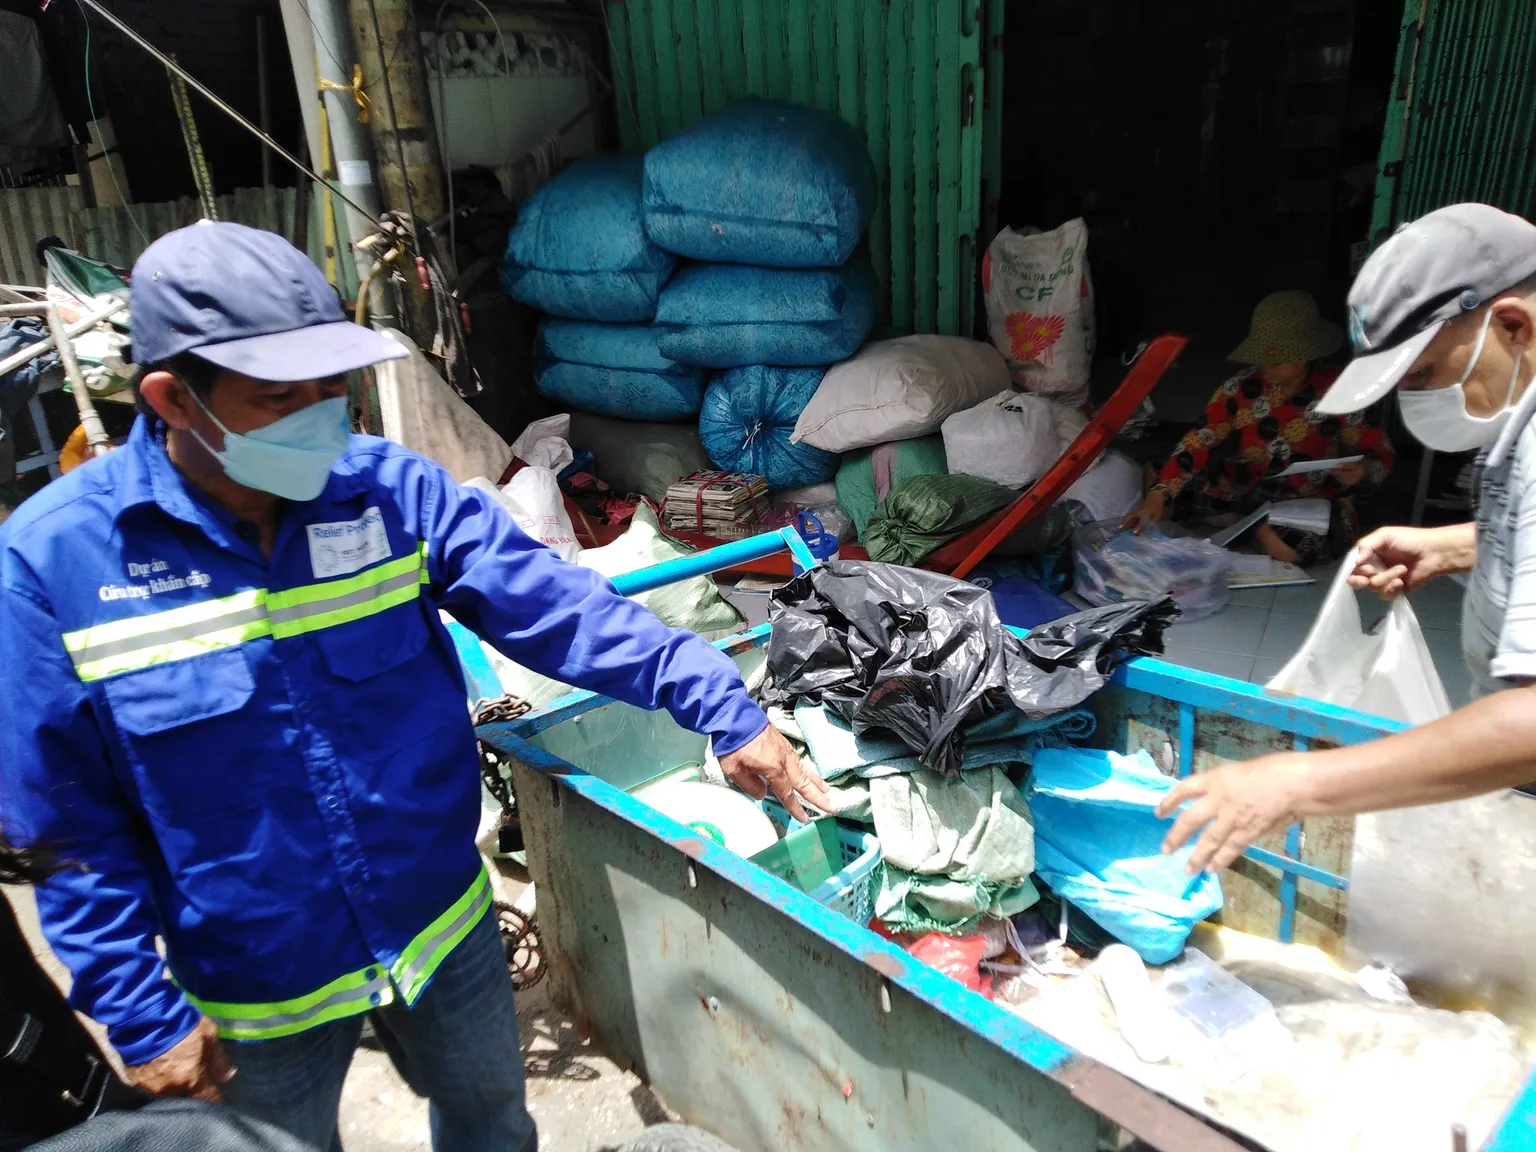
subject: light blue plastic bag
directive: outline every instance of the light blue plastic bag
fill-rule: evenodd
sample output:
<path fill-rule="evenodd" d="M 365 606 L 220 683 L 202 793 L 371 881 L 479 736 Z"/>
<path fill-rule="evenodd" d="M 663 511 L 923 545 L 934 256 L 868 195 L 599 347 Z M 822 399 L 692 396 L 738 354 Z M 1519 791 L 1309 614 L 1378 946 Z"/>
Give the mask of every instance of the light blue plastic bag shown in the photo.
<path fill-rule="evenodd" d="M 1224 901 L 1218 877 L 1208 874 L 1190 877 L 1185 870 L 1192 848 L 1164 857 L 1159 846 L 1172 821 L 1156 819 L 1153 808 L 1175 783 L 1161 774 L 1145 751 L 1128 757 L 1104 750 L 1044 748 L 1035 755 L 1027 797 L 1035 825 L 1036 872 L 1051 890 L 1154 965 L 1177 958 L 1195 924 L 1220 910 Z"/>

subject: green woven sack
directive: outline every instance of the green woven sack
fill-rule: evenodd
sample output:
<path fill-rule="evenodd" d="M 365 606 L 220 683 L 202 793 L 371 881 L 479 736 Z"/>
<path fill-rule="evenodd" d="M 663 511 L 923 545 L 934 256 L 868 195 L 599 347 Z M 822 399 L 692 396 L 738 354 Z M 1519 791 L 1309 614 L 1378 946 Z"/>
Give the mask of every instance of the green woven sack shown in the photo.
<path fill-rule="evenodd" d="M 869 520 L 864 542 L 871 559 L 910 566 L 1017 498 L 1017 492 L 984 479 L 964 475 L 919 476 L 897 484 Z"/>
<path fill-rule="evenodd" d="M 948 474 L 942 436 L 934 435 L 847 453 L 836 475 L 837 502 L 854 522 L 859 539 L 863 540 L 870 519 L 880 502 L 876 480 L 875 454 L 891 453 L 889 482 L 892 489 L 904 481 L 918 476 Z"/>

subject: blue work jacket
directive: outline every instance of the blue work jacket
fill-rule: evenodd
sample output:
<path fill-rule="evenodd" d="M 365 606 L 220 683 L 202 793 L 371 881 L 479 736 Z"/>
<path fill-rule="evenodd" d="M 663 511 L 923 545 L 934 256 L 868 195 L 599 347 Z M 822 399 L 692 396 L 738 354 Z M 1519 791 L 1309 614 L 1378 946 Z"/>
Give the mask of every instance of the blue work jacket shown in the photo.
<path fill-rule="evenodd" d="M 356 436 L 317 500 L 282 505 L 273 556 L 263 557 L 255 530 L 201 496 L 171 465 L 160 432 L 141 417 L 124 448 L 84 465 L 25 502 L 0 529 L 0 820 L 16 842 L 45 842 L 79 864 L 38 889 L 45 933 L 74 976 L 73 1005 L 102 1023 L 127 1063 L 161 1055 L 206 1014 L 229 1039 L 277 1038 L 398 999 L 413 1004 L 445 956 L 488 909 L 492 892 L 474 844 L 481 783 L 463 676 L 439 608 L 527 668 L 647 708 L 666 708 L 685 727 L 711 735 L 722 755 L 746 744 L 767 725 L 730 660 L 699 636 L 667 627 L 596 574 L 565 561 L 523 533 L 496 500 L 456 484 L 440 467 L 388 441 Z"/>

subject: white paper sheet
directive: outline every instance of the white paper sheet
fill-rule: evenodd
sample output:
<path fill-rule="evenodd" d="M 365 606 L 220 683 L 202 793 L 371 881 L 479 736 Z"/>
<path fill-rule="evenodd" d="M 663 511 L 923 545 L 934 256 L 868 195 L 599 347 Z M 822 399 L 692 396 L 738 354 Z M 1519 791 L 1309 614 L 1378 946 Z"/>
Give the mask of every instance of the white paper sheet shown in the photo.
<path fill-rule="evenodd" d="M 1318 460 L 1307 460 L 1294 463 L 1273 478 L 1281 478 L 1296 475 L 1300 475 L 1323 471 L 1329 471 L 1339 466 L 1363 460 L 1363 455 L 1354 455 L 1349 457 Z"/>

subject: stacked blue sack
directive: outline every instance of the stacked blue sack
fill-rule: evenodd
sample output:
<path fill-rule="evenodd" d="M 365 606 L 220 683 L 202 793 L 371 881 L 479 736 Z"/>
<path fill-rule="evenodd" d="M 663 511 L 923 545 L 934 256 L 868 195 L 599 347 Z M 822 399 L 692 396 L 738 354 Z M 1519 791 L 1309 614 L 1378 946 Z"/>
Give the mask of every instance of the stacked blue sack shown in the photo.
<path fill-rule="evenodd" d="M 607 156 L 578 161 L 523 205 L 500 270 L 508 294 L 548 315 L 538 330 L 536 380 L 538 391 L 562 405 L 601 416 L 655 423 L 699 419 L 701 443 L 717 468 L 762 474 L 774 490 L 821 482 L 835 474 L 838 456 L 788 439 L 827 367 L 857 353 L 875 323 L 880 286 L 862 243 L 877 200 L 877 179 L 862 134 L 833 114 L 782 102 L 749 98 L 637 156 Z M 724 373 L 704 393 L 712 370 Z"/>
<path fill-rule="evenodd" d="M 701 439 L 712 461 L 722 469 L 762 473 L 774 489 L 827 480 L 836 470 L 836 455 L 788 442 L 826 367 L 854 355 L 874 326 L 880 286 L 861 244 L 876 202 L 876 174 L 862 135 L 835 115 L 802 106 L 756 98 L 744 100 L 649 150 L 645 159 L 642 197 L 647 234 L 659 248 L 702 262 L 682 269 L 661 292 L 656 317 L 662 353 L 679 362 L 728 371 L 710 389 L 701 423 Z"/>
<path fill-rule="evenodd" d="M 722 369 L 759 365 L 787 367 L 826 366 L 851 357 L 863 343 L 874 322 L 879 287 L 867 256 L 862 251 L 845 266 L 827 269 L 786 269 L 749 266 L 697 264 L 681 270 L 662 294 L 656 317 L 660 348 L 676 361 Z"/>
<path fill-rule="evenodd" d="M 680 364 L 666 357 L 658 347 L 659 330 L 647 324 L 625 325 L 546 319 L 539 326 L 536 347 L 536 386 L 543 395 L 580 411 L 634 421 L 673 422 L 697 416 L 703 396 L 705 373 L 696 367 Z"/>
<path fill-rule="evenodd" d="M 502 283 L 512 298 L 548 314 L 568 319 L 626 323 L 652 320 L 656 313 L 658 296 L 676 264 L 676 257 L 650 242 L 643 225 L 641 195 L 642 158 L 637 156 L 602 156 L 579 161 L 533 195 L 523 207 L 511 232 L 501 270 Z"/>
<path fill-rule="evenodd" d="M 643 198 L 647 233 L 655 244 L 669 251 L 701 261 L 792 268 L 833 267 L 848 261 L 866 230 L 876 202 L 876 174 L 862 136 L 837 116 L 794 104 L 754 98 L 743 100 L 651 149 L 645 157 Z"/>

